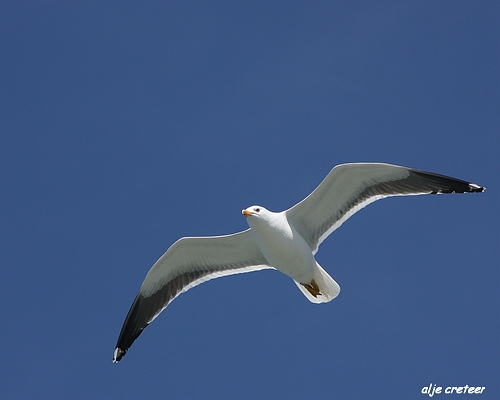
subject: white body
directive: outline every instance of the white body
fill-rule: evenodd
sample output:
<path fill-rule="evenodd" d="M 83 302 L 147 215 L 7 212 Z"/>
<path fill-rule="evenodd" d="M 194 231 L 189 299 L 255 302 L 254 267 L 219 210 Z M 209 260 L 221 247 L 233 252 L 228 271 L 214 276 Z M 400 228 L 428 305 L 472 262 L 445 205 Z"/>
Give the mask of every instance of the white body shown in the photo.
<path fill-rule="evenodd" d="M 243 211 L 251 230 L 250 231 L 258 247 L 266 259 L 268 264 L 293 279 L 305 296 L 313 303 L 320 303 L 332 301 L 340 292 L 340 287 L 316 261 L 309 245 L 288 220 L 286 212 L 274 213 L 261 206 L 252 206 Z M 320 294 L 316 296 L 312 295 L 304 286 L 313 282 L 318 286 Z"/>
<path fill-rule="evenodd" d="M 284 213 L 273 213 L 261 207 L 252 207 L 246 210 L 251 210 L 255 208 L 259 209 L 260 213 L 254 213 L 246 219 L 251 228 L 251 232 L 260 250 L 269 263 L 273 267 L 297 281 L 304 284 L 310 283 L 313 278 L 313 271 L 316 266 L 316 262 L 308 245 L 305 241 L 288 222 Z"/>

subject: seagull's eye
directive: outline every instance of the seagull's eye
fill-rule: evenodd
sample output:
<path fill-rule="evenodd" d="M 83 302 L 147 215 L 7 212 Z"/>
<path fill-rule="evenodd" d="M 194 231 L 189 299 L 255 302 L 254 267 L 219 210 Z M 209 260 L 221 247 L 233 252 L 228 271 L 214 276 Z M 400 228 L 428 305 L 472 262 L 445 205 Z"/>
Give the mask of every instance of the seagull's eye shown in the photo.
<path fill-rule="evenodd" d="M 260 213 L 260 208 L 255 208 L 254 211 L 258 213 L 259 211 Z"/>

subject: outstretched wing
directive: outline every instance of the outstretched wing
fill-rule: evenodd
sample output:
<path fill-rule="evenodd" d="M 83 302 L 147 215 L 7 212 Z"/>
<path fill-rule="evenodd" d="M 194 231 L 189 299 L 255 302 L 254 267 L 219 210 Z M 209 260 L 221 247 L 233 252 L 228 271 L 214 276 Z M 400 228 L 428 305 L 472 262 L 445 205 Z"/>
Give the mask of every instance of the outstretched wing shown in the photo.
<path fill-rule="evenodd" d="M 437 174 L 394 165 L 378 163 L 352 163 L 339 165 L 333 168 L 327 176 L 313 192 L 303 200 L 286 211 L 288 221 L 308 243 L 313 253 L 317 252 L 318 247 L 325 238 L 351 216 L 364 207 L 377 200 L 392 196 L 428 194 L 482 192 L 485 188 L 465 181 Z"/>
<path fill-rule="evenodd" d="M 199 284 L 214 278 L 235 274 L 271 268 L 255 243 L 249 230 L 230 235 L 211 237 L 183 237 L 173 244 L 153 266 L 148 273 L 132 305 L 123 326 L 114 352 L 113 361 L 118 362 L 125 354 L 128 349 L 148 324 L 152 322 L 168 305 L 175 298 L 180 294 Z"/>

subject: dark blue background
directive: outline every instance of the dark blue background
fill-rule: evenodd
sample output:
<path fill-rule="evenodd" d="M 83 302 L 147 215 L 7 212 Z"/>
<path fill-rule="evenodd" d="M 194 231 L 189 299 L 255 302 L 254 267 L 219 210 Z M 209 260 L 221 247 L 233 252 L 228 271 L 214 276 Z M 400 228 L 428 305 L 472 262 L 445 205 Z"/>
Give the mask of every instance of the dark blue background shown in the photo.
<path fill-rule="evenodd" d="M 500 8 L 497 1 L 271 2 L 93 2 L 5 2 L 0 3 L 0 289 L 1 397 L 7 399 L 34 398 L 110 399 L 165 398 L 255 399 L 260 398 L 426 398 L 419 391 L 428 384 L 486 386 L 481 399 L 500 397 L 499 244 Z M 311 192 L 335 164 L 357 161 L 389 162 L 453 176 L 487 186 L 485 194 L 392 198 L 373 204 L 350 219 L 322 245 L 316 259 L 343 287 L 337 300 L 319 307 L 308 302 L 289 279 L 272 270 L 214 280 L 182 295 L 143 333 L 120 364 L 111 364 L 112 354 L 125 315 L 147 271 L 168 246 L 181 236 L 228 234 L 247 228 L 240 209 L 256 203 L 278 212 L 291 206 Z"/>

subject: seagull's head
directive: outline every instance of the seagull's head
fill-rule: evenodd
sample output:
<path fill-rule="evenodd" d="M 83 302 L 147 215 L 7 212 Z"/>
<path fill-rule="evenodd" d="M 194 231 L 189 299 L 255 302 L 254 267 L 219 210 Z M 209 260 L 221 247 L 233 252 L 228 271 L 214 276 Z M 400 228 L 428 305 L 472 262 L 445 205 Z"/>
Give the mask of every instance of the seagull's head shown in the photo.
<path fill-rule="evenodd" d="M 272 220 L 274 213 L 261 206 L 257 205 L 252 206 L 242 210 L 242 214 L 249 220 L 255 220 L 268 221 Z"/>
<path fill-rule="evenodd" d="M 251 228 L 255 228 L 265 226 L 270 226 L 275 225 L 278 220 L 280 220 L 280 216 L 283 213 L 275 213 L 270 211 L 263 207 L 258 205 L 255 205 L 242 210 L 242 214 L 246 217 L 247 222 Z"/>
<path fill-rule="evenodd" d="M 257 216 L 261 216 L 267 213 L 269 213 L 269 211 L 264 208 L 264 207 L 256 205 L 255 205 L 253 206 L 252 206 L 242 210 L 242 214 L 246 217 Z"/>

